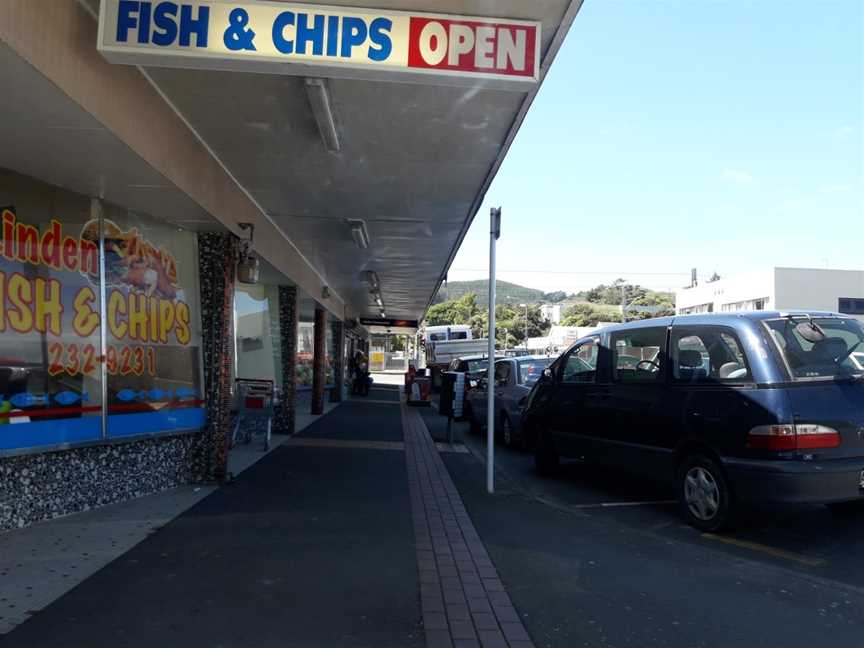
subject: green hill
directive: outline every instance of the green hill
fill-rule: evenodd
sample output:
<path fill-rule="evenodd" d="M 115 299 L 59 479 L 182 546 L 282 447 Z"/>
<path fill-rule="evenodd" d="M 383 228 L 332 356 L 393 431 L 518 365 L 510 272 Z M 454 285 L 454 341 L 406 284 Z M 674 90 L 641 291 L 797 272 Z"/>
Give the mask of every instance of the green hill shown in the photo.
<path fill-rule="evenodd" d="M 435 303 L 457 299 L 469 293 L 475 293 L 478 297 L 478 305 L 484 306 L 488 301 L 488 294 L 489 280 L 474 280 L 472 281 L 454 281 L 442 286 L 435 299 Z M 546 294 L 541 290 L 529 288 L 512 283 L 498 280 L 496 284 L 497 303 L 537 303 L 545 300 Z"/>

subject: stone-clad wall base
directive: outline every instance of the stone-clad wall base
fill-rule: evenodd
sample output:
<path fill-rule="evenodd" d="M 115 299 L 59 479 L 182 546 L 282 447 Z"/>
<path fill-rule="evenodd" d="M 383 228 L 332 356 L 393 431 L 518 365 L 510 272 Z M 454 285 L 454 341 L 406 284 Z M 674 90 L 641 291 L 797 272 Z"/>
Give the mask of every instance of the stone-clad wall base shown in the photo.
<path fill-rule="evenodd" d="M 23 527 L 36 522 L 154 493 L 197 481 L 192 469 L 201 438 L 201 433 L 151 439 L 114 445 L 98 446 L 25 456 L 0 458 L 0 531 Z"/>

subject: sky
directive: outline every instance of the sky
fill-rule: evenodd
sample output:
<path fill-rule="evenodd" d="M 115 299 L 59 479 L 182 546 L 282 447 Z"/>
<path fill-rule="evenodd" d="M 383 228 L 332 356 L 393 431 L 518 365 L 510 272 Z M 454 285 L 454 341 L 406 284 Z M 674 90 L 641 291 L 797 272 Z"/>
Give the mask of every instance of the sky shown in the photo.
<path fill-rule="evenodd" d="M 535 288 L 575 292 L 619 277 L 656 289 L 672 289 L 688 284 L 691 267 L 703 278 L 774 266 L 864 269 L 864 3 L 860 0 L 586 0 L 451 268 L 450 281 L 488 277 L 489 207 L 502 206 L 502 234 L 498 244 L 498 278 Z"/>

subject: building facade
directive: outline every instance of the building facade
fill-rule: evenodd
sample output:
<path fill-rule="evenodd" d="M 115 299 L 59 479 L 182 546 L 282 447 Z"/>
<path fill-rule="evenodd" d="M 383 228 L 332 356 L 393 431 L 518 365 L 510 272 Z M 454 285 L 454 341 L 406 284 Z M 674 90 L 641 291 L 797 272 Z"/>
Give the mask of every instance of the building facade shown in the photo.
<path fill-rule="evenodd" d="M 860 317 L 864 316 L 864 271 L 824 269 L 775 267 L 768 269 L 736 275 L 678 290 L 676 294 L 676 313 L 682 314 L 763 310 L 795 310 L 802 309 L 838 312 Z"/>
<path fill-rule="evenodd" d="M 301 4 L 311 26 L 302 36 L 317 46 L 295 48 L 281 3 L 241 0 L 230 7 L 252 23 L 240 33 L 220 0 L 189 0 L 182 4 L 112 0 L 0 1 L 0 77 L 11 100 L 0 104 L 0 531 L 189 483 L 220 483 L 227 478 L 236 379 L 267 380 L 278 392 L 274 431 L 291 435 L 297 411 L 322 414 L 325 401 L 343 398 L 347 361 L 377 333 L 412 335 L 441 284 L 579 8 L 581 0 L 549 0 L 519 6 L 465 0 L 463 18 L 483 33 L 492 24 L 504 43 L 493 57 L 491 39 L 479 37 L 451 70 L 449 59 L 408 58 L 421 37 L 406 26 L 423 21 L 442 31 L 455 24 L 447 2 L 391 2 L 386 9 L 366 9 L 362 0 Z M 337 42 L 346 32 L 323 24 L 349 20 L 369 38 L 373 26 L 400 26 L 397 34 L 375 33 L 376 43 Z M 261 264 L 258 282 L 235 270 Z"/>

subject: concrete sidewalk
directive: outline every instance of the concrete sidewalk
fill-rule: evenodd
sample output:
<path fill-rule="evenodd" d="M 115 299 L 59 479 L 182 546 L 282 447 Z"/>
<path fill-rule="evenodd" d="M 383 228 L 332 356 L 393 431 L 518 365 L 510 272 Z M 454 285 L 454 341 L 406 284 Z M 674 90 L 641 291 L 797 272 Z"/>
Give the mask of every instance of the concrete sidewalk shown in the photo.
<path fill-rule="evenodd" d="M 1 639 L 4 647 L 119 646 L 325 647 L 334 646 L 526 647 L 530 642 L 418 412 L 399 404 L 396 388 L 380 386 L 379 403 L 353 400 L 340 406 L 241 474 L 234 483 L 214 492 Z"/>
<path fill-rule="evenodd" d="M 59 598 L 216 490 L 215 486 L 189 485 L 64 517 L 0 534 L 0 638 Z M 229 474 L 238 475 L 265 457 L 260 439 L 253 443 L 232 448 L 229 457 Z M 296 424 L 298 433 L 322 417 L 298 413 Z M 273 435 L 271 450 L 288 440 L 288 436 Z M 339 404 L 325 403 L 325 412 L 329 412 Z"/>

